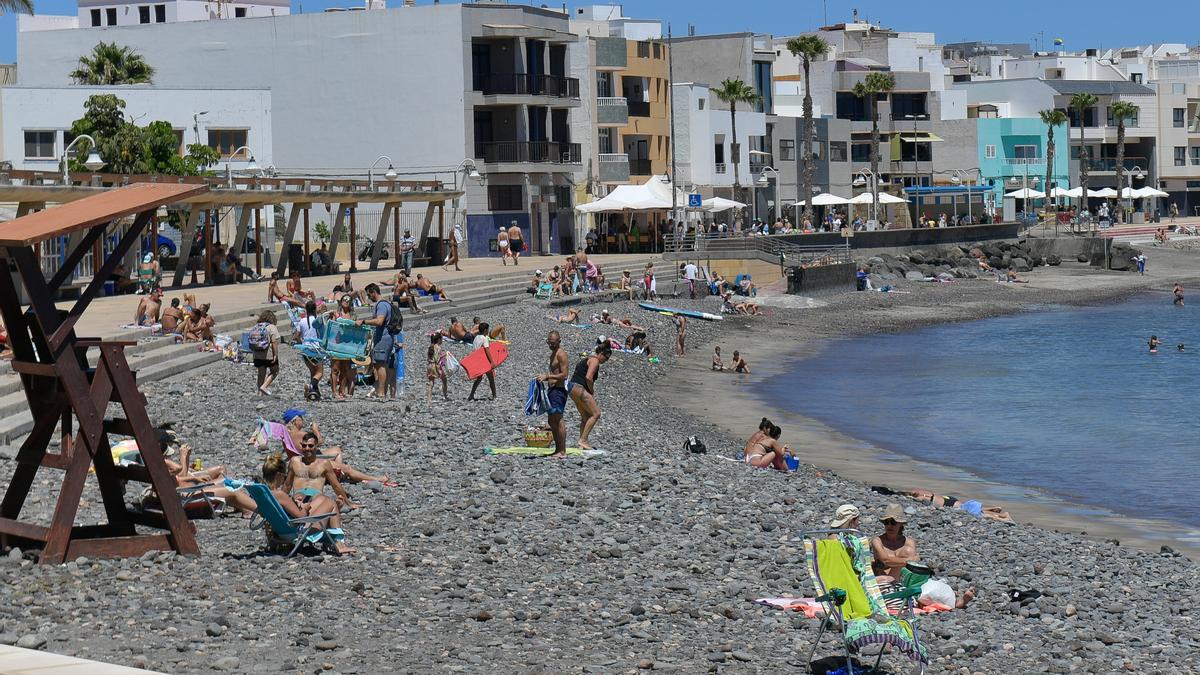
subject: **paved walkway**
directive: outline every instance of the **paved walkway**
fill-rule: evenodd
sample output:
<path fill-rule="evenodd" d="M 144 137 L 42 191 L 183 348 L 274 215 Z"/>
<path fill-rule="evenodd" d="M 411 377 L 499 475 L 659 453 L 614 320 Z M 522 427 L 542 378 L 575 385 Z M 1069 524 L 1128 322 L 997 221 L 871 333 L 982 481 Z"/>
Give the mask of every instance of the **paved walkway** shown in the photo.
<path fill-rule="evenodd" d="M 0 673 L 7 675 L 133 675 L 155 672 L 66 656 L 42 651 L 29 650 L 17 647 L 0 645 Z"/>
<path fill-rule="evenodd" d="M 537 268 L 547 272 L 556 264 L 560 264 L 565 256 L 522 257 L 520 266 L 502 265 L 500 258 L 473 258 L 460 261 L 461 272 L 443 271 L 440 266 L 414 267 L 413 273 L 423 273 L 438 285 L 446 284 L 450 291 L 456 281 L 477 280 L 494 275 L 531 275 Z M 131 323 L 140 297 L 136 295 L 96 298 L 78 322 L 77 333 L 82 336 L 105 337 L 118 333 L 121 325 Z M 198 303 L 211 302 L 215 311 L 226 311 L 232 307 L 255 307 L 267 302 L 268 281 L 209 287 L 203 286 L 164 290 L 164 304 L 169 304 L 171 297 L 181 297 L 185 293 L 195 293 Z M 612 268 L 641 267 L 656 254 L 610 254 L 588 256 L 603 269 Z M 372 272 L 363 270 L 353 273 L 352 278 L 355 288 L 361 290 L 368 284 L 390 281 L 396 270 L 389 268 Z M 320 295 L 329 293 L 341 280 L 341 274 L 303 278 L 303 288 L 314 290 Z M 69 309 L 74 301 L 65 301 L 58 303 L 59 308 Z"/>

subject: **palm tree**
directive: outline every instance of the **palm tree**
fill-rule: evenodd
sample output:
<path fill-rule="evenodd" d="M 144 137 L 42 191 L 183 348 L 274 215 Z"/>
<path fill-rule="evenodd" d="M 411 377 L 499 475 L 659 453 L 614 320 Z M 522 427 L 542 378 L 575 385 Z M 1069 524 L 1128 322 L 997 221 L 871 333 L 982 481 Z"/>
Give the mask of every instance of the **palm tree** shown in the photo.
<path fill-rule="evenodd" d="M 34 14 L 34 8 L 32 0 L 0 0 L 0 14 L 7 13 L 21 13 Z"/>
<path fill-rule="evenodd" d="M 738 196 L 738 191 L 741 187 L 739 166 L 740 160 L 740 148 L 737 140 L 736 119 L 736 109 L 739 102 L 752 105 L 758 102 L 761 98 L 752 87 L 739 78 L 724 80 L 718 89 L 713 90 L 713 94 L 729 105 L 731 120 L 731 157 L 734 169 L 734 184 L 735 200 Z"/>
<path fill-rule="evenodd" d="M 1120 192 L 1124 183 L 1125 167 L 1124 169 L 1126 122 L 1139 114 L 1139 107 L 1127 101 L 1116 101 L 1111 105 L 1110 114 L 1117 122 L 1117 151 L 1116 172 L 1118 192 Z M 1125 222 L 1126 216 L 1126 208 L 1121 208 L 1121 222 Z"/>
<path fill-rule="evenodd" d="M 1055 155 L 1056 151 L 1054 137 L 1055 128 L 1067 122 L 1069 118 L 1063 111 L 1056 109 L 1047 109 L 1039 112 L 1040 119 L 1047 127 L 1046 158 L 1047 165 L 1046 169 L 1045 186 L 1048 192 L 1051 188 L 1051 184 L 1053 176 Z"/>
<path fill-rule="evenodd" d="M 865 78 L 854 85 L 853 90 L 854 95 L 866 102 L 869 98 L 871 109 L 872 130 L 870 166 L 874 178 L 872 182 L 872 193 L 875 209 L 878 209 L 878 181 L 880 156 L 879 151 L 878 101 L 879 95 L 890 92 L 895 87 L 895 78 L 893 74 L 879 71 L 875 71 L 867 74 Z"/>
<path fill-rule="evenodd" d="M 1084 115 L 1086 110 L 1096 104 L 1098 100 L 1095 95 L 1088 93 L 1078 93 L 1073 95 L 1070 100 L 1070 106 L 1075 110 L 1080 132 L 1079 168 L 1080 172 L 1080 185 L 1081 189 L 1079 213 L 1083 213 L 1086 207 L 1088 183 L 1088 154 L 1084 139 Z"/>
<path fill-rule="evenodd" d="M 812 61 L 828 53 L 829 45 L 824 39 L 814 35 L 806 35 L 789 40 L 786 45 L 790 52 L 801 59 L 804 80 L 802 157 L 804 161 L 803 174 L 803 194 L 805 198 L 804 219 L 811 219 L 812 211 L 810 203 L 812 192 L 812 141 L 814 133 L 813 114 L 810 80 L 810 66 Z"/>
<path fill-rule="evenodd" d="M 95 46 L 91 54 L 79 57 L 78 66 L 69 76 L 78 84 L 95 85 L 151 84 L 155 69 L 145 62 L 142 56 L 128 47 L 102 41 Z"/>

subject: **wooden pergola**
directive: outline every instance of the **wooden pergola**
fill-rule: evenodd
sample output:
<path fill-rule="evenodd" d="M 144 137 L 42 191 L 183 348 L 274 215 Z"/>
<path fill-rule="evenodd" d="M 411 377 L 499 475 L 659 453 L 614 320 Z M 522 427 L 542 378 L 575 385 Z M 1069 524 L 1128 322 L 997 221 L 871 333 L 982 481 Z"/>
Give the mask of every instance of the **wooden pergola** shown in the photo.
<path fill-rule="evenodd" d="M 123 348 L 136 343 L 76 337 L 74 326 L 127 252 L 135 246 L 159 207 L 204 194 L 209 188 L 199 184 L 136 184 L 110 190 L 18 218 L 0 227 L 0 253 L 24 285 L 31 302 L 27 310 L 21 306 L 13 274 L 0 274 L 0 308 L 14 356 L 11 367 L 19 374 L 34 420 L 34 427 L 18 451 L 14 473 L 0 505 L 0 544 L 41 549 L 40 562 L 56 564 L 82 556 L 95 557 L 136 556 L 151 550 L 173 550 L 181 554 L 199 554 L 192 525 L 186 517 L 160 449 L 158 435 L 149 420 L 144 397 L 126 360 Z M 102 263 L 97 261 L 95 275 L 70 310 L 59 310 L 52 300 L 78 264 L 101 238 L 112 221 L 133 215 L 133 223 Z M 20 519 L 38 469 L 45 467 L 65 471 L 49 527 Z M 100 525 L 74 526 L 89 469 L 93 467 L 108 522 Z M 35 247 L 48 238 L 67 236 L 74 242 L 58 272 L 48 279 L 43 274 Z M 161 498 L 162 515 L 128 510 L 124 498 L 126 482 L 149 483 Z M 136 438 L 143 465 L 119 467 L 112 460 L 109 433 Z M 56 428 L 62 434 L 59 453 L 49 452 Z M 107 417 L 109 402 L 117 403 L 124 417 Z M 164 530 L 159 534 L 138 534 L 136 525 Z M 88 351 L 98 350 L 97 366 L 89 368 Z"/>

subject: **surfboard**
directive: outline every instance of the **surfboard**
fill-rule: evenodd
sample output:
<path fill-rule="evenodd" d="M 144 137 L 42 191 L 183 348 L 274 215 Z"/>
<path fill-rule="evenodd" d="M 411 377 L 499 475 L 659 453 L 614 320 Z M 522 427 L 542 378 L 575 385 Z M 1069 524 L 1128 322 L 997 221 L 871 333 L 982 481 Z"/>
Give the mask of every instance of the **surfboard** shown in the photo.
<path fill-rule="evenodd" d="M 644 309 L 665 314 L 677 315 L 713 321 L 719 321 L 724 319 L 721 315 L 691 310 L 687 310 L 660 306 L 649 302 L 642 302 L 638 305 Z"/>
<path fill-rule="evenodd" d="M 484 375 L 493 369 L 484 352 L 484 348 L 480 348 L 463 358 L 459 362 L 465 373 L 468 380 L 473 380 Z M 507 346 L 499 342 L 492 342 L 486 349 L 497 367 L 503 363 L 508 357 L 508 351 Z"/>

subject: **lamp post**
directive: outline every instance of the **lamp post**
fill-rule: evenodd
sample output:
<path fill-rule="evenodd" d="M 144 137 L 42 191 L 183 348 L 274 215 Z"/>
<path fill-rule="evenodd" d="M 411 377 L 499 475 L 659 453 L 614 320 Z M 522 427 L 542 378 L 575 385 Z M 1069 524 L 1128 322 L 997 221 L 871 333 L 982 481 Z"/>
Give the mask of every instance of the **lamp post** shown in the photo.
<path fill-rule="evenodd" d="M 1128 223 L 1131 216 L 1132 204 L 1132 182 L 1135 177 L 1139 179 L 1143 177 L 1143 171 L 1140 167 L 1135 165 L 1128 170 L 1123 172 L 1125 176 L 1126 187 L 1129 192 L 1128 196 L 1121 195 L 1125 203 L 1123 208 L 1122 221 Z"/>
<path fill-rule="evenodd" d="M 193 114 L 193 130 L 195 135 L 195 139 L 196 144 L 200 144 L 199 123 L 199 118 L 208 114 L 208 111 L 198 111 Z"/>
<path fill-rule="evenodd" d="M 233 189 L 233 181 L 231 165 L 229 160 L 235 157 L 245 149 L 248 156 L 248 162 L 246 166 L 243 170 L 249 173 L 255 173 L 259 172 L 259 168 L 257 164 L 252 151 L 246 146 L 241 146 L 228 155 L 226 166 L 227 174 L 227 187 Z"/>
<path fill-rule="evenodd" d="M 455 191 L 459 191 L 459 174 L 463 174 L 464 177 L 462 187 L 465 190 L 468 180 L 476 181 L 482 187 L 486 182 L 486 176 L 480 173 L 474 159 L 470 158 L 465 158 L 455 169 L 453 174 Z M 460 198 L 456 197 L 452 205 L 454 220 L 457 220 L 459 203 Z M 439 236 L 439 259 L 446 260 L 442 250 L 442 240 Z M 462 242 L 456 242 L 461 246 Z M 463 212 L 465 218 L 465 208 Z"/>
<path fill-rule="evenodd" d="M 878 176 L 868 168 L 864 168 L 855 173 L 855 177 L 852 181 L 852 186 L 857 187 L 863 187 L 869 184 L 871 187 L 871 193 L 873 198 L 872 205 L 872 219 L 878 227 Z"/>
<path fill-rule="evenodd" d="M 761 168 L 760 174 L 756 182 L 756 186 L 764 188 L 770 188 L 770 181 L 767 176 L 768 172 L 772 175 L 776 182 L 776 186 L 775 201 L 777 206 L 779 201 L 778 194 L 778 183 L 780 176 L 778 171 L 773 167 L 768 165 Z"/>
<path fill-rule="evenodd" d="M 953 175 L 951 178 L 951 182 L 956 185 L 960 185 L 964 184 L 964 178 L 966 175 L 967 171 L 972 171 L 979 172 L 979 168 L 967 169 L 969 170 L 956 169 L 952 169 Z M 968 214 L 969 220 L 973 223 L 972 186 L 967 184 L 967 192 Z"/>
<path fill-rule="evenodd" d="M 70 178 L 68 166 L 68 153 L 80 140 L 87 139 L 91 145 L 89 153 L 83 165 L 90 171 L 97 171 L 103 167 L 105 163 L 96 150 L 97 144 L 94 138 L 86 134 L 81 134 L 71 141 L 64 149 L 60 159 L 62 167 L 62 183 L 67 186 L 70 182 Z"/>
<path fill-rule="evenodd" d="M 386 160 L 388 164 L 386 172 L 383 176 L 389 181 L 393 181 L 399 176 L 393 167 L 392 160 L 387 155 L 380 155 L 368 169 L 368 189 L 374 191 L 374 183 L 373 172 L 382 160 Z"/>

